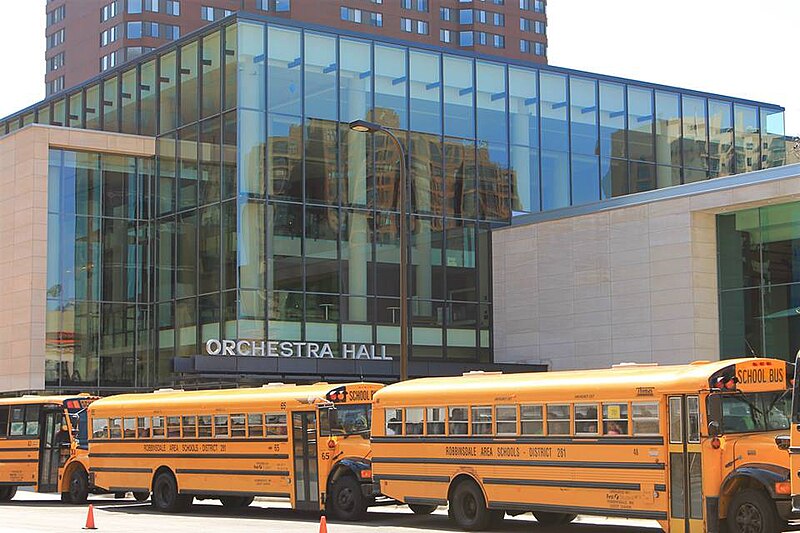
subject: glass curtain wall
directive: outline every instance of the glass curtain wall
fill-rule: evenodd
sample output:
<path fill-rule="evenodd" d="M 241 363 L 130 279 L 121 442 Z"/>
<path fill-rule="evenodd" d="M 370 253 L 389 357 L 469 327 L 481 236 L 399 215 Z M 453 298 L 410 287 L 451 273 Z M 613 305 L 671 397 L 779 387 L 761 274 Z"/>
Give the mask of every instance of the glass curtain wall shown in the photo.
<path fill-rule="evenodd" d="M 795 202 L 749 210 L 718 216 L 720 335 L 722 356 L 728 358 L 743 356 L 775 357 L 793 361 L 800 346 L 800 203 Z"/>
<path fill-rule="evenodd" d="M 149 202 L 152 185 L 152 161 L 148 159 L 51 149 L 48 180 L 48 232 L 45 364 L 46 386 L 86 390 L 146 387 L 151 381 L 153 366 L 151 330 L 152 311 L 151 282 L 151 230 Z"/>

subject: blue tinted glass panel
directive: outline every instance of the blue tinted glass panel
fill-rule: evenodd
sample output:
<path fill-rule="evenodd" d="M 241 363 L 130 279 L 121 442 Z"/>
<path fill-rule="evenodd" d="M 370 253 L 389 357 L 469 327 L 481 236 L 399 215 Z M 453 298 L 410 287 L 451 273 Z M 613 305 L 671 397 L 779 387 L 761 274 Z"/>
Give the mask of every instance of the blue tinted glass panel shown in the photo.
<path fill-rule="evenodd" d="M 653 94 L 652 90 L 628 86 L 628 121 L 630 158 L 635 160 L 654 161 L 653 121 Z"/>
<path fill-rule="evenodd" d="M 336 78 L 338 70 L 336 56 L 336 41 L 335 37 L 305 32 L 305 115 L 309 117 L 336 120 L 337 116 L 337 87 Z"/>
<path fill-rule="evenodd" d="M 786 161 L 786 143 L 784 139 L 784 114 L 782 110 L 760 107 L 762 155 L 762 168 L 770 168 L 783 165 Z"/>
<path fill-rule="evenodd" d="M 739 173 L 760 169 L 760 138 L 759 121 L 756 108 L 752 106 L 734 104 L 734 111 L 735 121 L 734 125 L 735 137 L 736 172 Z"/>
<path fill-rule="evenodd" d="M 626 130 L 626 121 L 627 111 L 625 99 L 625 89 L 623 85 L 604 82 L 600 82 L 600 152 L 602 156 L 623 158 L 627 156 Z"/>
<path fill-rule="evenodd" d="M 709 100 L 709 166 L 712 177 L 719 177 L 733 174 L 734 164 L 733 112 L 731 103 Z"/>
<path fill-rule="evenodd" d="M 348 122 L 360 119 L 371 120 L 370 113 L 372 106 L 372 57 L 370 43 L 346 39 L 341 39 L 339 52 L 341 105 L 340 110 L 342 122 Z"/>
<path fill-rule="evenodd" d="M 510 185 L 508 181 L 508 152 L 506 144 L 494 143 L 479 143 L 477 153 L 479 179 L 478 200 L 480 209 L 479 215 L 482 219 L 495 220 L 504 220 L 510 218 Z"/>
<path fill-rule="evenodd" d="M 441 99 L 440 54 L 412 51 L 409 55 L 410 65 L 410 120 L 411 130 L 416 131 L 434 133 L 441 133 Z"/>
<path fill-rule="evenodd" d="M 568 105 L 567 99 L 566 76 L 542 72 L 540 75 L 542 146 L 543 150 L 558 150 L 566 152 L 569 148 L 567 115 Z"/>
<path fill-rule="evenodd" d="M 702 98 L 684 95 L 682 99 L 683 113 L 683 152 L 684 166 L 696 169 L 708 169 L 708 163 L 707 132 L 706 99 Z"/>
<path fill-rule="evenodd" d="M 582 78 L 571 77 L 570 82 L 571 124 L 571 149 L 573 153 L 588 154 L 598 154 L 598 126 L 597 85 L 596 81 Z"/>
<path fill-rule="evenodd" d="M 238 28 L 238 98 L 239 106 L 263 111 L 266 107 L 266 71 L 265 38 L 266 28 L 260 24 L 239 23 Z"/>
<path fill-rule="evenodd" d="M 662 165 L 681 166 L 680 140 L 681 134 L 680 102 L 678 94 L 657 91 L 655 95 L 656 103 L 656 162 Z"/>
<path fill-rule="evenodd" d="M 375 107 L 383 112 L 382 124 L 392 127 L 404 129 L 408 128 L 406 91 L 408 86 L 407 59 L 406 49 L 380 45 L 375 44 Z"/>
<path fill-rule="evenodd" d="M 301 47 L 301 34 L 297 31 L 269 26 L 268 31 L 268 102 L 270 111 L 299 115 L 302 111 L 302 85 L 301 80 L 302 70 Z"/>
<path fill-rule="evenodd" d="M 592 155 L 588 155 L 572 154 L 572 205 L 577 205 L 597 201 L 600 199 L 599 181 L 599 157 Z"/>
<path fill-rule="evenodd" d="M 530 69 L 525 69 L 514 67 L 509 67 L 509 113 L 510 143 L 524 146 L 537 147 L 539 143 L 538 102 L 537 77 L 537 71 Z"/>
<path fill-rule="evenodd" d="M 507 94 L 505 68 L 501 65 L 478 61 L 476 66 L 477 96 L 477 136 L 479 140 L 486 140 L 492 142 L 507 142 L 507 122 L 506 110 Z"/>
<path fill-rule="evenodd" d="M 474 138 L 475 132 L 473 99 L 474 95 L 473 60 L 444 56 L 444 126 L 446 135 L 468 138 Z"/>
<path fill-rule="evenodd" d="M 540 211 L 540 206 L 539 162 L 538 149 L 520 146 L 511 146 L 510 163 L 511 200 L 513 215 Z"/>
<path fill-rule="evenodd" d="M 569 154 L 565 152 L 546 151 L 542 151 L 541 167 L 542 195 L 542 209 L 546 210 L 564 207 L 570 205 L 570 165 Z"/>

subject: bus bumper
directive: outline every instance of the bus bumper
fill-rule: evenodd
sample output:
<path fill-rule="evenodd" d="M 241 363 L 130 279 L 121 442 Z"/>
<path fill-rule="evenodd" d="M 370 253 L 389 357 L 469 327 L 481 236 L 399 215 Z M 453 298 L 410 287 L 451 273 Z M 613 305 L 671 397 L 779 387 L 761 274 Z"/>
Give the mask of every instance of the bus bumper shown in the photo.
<path fill-rule="evenodd" d="M 362 483 L 361 486 L 362 493 L 365 497 L 370 498 L 374 498 L 380 495 L 380 486 L 379 482 L 372 482 L 368 483 Z"/>
<path fill-rule="evenodd" d="M 784 500 L 774 500 L 778 515 L 784 520 L 791 520 L 800 518 L 800 496 L 792 496 L 791 500 L 786 499 Z"/>

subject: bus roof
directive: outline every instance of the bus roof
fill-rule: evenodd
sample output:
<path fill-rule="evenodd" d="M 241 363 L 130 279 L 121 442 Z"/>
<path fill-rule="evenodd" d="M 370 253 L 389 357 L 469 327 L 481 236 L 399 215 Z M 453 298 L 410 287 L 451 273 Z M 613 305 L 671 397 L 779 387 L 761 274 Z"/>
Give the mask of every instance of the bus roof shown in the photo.
<path fill-rule="evenodd" d="M 629 398 L 634 397 L 642 399 L 664 393 L 709 390 L 709 380 L 714 374 L 742 363 L 752 362 L 756 358 L 743 358 L 710 362 L 700 361 L 683 365 L 625 364 L 606 369 L 504 374 L 496 372 L 474 372 L 452 377 L 419 378 L 389 385 L 375 394 L 375 402 L 388 405 L 430 405 L 434 397 L 438 403 L 464 403 L 514 401 L 528 397 L 533 401 L 550 401 L 555 400 L 574 401 L 600 399 L 607 397 Z M 784 360 L 766 359 L 774 364 L 787 364 Z"/>
<path fill-rule="evenodd" d="M 231 406 L 239 404 L 248 405 L 257 402 L 266 405 L 270 403 L 293 402 L 292 405 L 306 405 L 313 401 L 320 400 L 324 401 L 328 393 L 343 387 L 376 390 L 384 384 L 364 382 L 344 383 L 328 383 L 322 382 L 311 385 L 279 384 L 270 384 L 255 388 L 246 388 L 188 391 L 168 389 L 147 393 L 120 394 L 101 399 L 93 403 L 90 408 L 94 414 L 106 409 L 119 410 L 134 407 L 142 409 L 155 409 L 164 407 L 175 408 L 224 408 L 228 411 Z"/>
<path fill-rule="evenodd" d="M 63 404 L 66 400 L 83 399 L 92 399 L 97 397 L 84 393 L 79 394 L 67 395 L 26 395 L 15 397 L 0 398 L 0 405 L 28 405 Z"/>

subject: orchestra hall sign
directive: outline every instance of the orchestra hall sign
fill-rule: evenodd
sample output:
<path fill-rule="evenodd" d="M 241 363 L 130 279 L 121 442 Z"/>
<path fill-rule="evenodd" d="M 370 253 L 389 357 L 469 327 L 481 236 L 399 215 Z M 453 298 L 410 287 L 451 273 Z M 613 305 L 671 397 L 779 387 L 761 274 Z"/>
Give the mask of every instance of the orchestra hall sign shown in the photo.
<path fill-rule="evenodd" d="M 336 357 L 330 343 L 286 341 L 210 339 L 205 344 L 206 354 L 213 356 L 296 358 L 332 358 L 378 360 L 392 360 L 392 357 L 386 354 L 386 345 L 358 344 L 342 343 L 340 351 L 341 357 Z"/>

